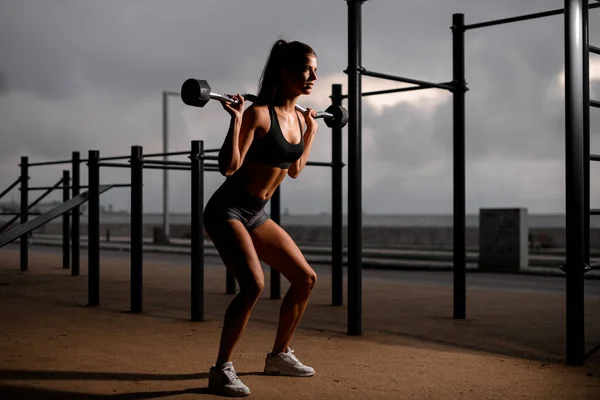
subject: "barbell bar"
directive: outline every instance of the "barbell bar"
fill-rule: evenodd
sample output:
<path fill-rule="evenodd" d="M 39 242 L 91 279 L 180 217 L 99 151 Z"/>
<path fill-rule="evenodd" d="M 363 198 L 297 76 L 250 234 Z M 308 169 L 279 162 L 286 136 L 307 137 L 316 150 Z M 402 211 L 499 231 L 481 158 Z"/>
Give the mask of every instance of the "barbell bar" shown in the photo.
<path fill-rule="evenodd" d="M 228 102 L 237 105 L 237 101 L 230 97 L 222 94 L 212 92 L 210 86 L 206 80 L 202 80 L 190 78 L 183 83 L 181 90 L 181 99 L 187 105 L 197 107 L 203 107 L 212 99 L 224 102 Z M 328 127 L 341 129 L 348 123 L 348 111 L 341 106 L 331 105 L 324 111 L 317 112 L 315 119 L 323 118 Z M 250 94 L 241 94 L 244 99 L 252 102 L 256 102 L 257 96 Z M 296 109 L 304 113 L 307 109 L 297 104 Z"/>

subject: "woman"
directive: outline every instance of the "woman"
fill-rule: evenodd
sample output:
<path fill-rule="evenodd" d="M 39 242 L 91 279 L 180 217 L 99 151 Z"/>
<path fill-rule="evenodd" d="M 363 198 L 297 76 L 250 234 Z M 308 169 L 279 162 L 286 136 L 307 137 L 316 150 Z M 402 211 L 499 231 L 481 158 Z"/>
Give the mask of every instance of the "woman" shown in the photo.
<path fill-rule="evenodd" d="M 277 332 L 272 351 L 266 355 L 264 372 L 268 374 L 294 376 L 314 376 L 313 368 L 303 365 L 294 355 L 289 345 L 294 332 L 303 315 L 312 290 L 317 280 L 316 273 L 308 264 L 298 247 L 284 230 L 267 216 L 263 208 L 287 174 L 295 179 L 305 166 L 317 131 L 316 112 L 309 108 L 304 114 L 294 109 L 298 96 L 311 94 L 316 79 L 317 63 L 315 52 L 305 43 L 279 40 L 273 46 L 262 75 L 256 102 L 244 111 L 244 99 L 239 95 L 231 95 L 239 104 L 221 103 L 231 117 L 230 126 L 218 157 L 219 170 L 227 178 L 207 203 L 204 213 L 205 230 L 217 249 L 227 269 L 232 272 L 241 288 L 226 310 L 216 365 L 210 369 L 209 388 L 220 394 L 230 396 L 246 396 L 251 392 L 236 375 L 232 362 L 232 353 L 246 326 L 253 308 L 259 298 L 264 287 L 264 277 L 260 260 L 280 272 L 291 284 L 282 302 Z"/>

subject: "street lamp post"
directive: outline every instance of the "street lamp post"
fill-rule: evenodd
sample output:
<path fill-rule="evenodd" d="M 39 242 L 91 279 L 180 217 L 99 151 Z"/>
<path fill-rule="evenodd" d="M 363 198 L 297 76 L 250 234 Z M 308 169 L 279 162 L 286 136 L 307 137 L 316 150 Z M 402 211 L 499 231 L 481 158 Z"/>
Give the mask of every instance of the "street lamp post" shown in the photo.
<path fill-rule="evenodd" d="M 163 173 L 163 232 L 165 240 L 169 241 L 170 235 L 169 208 L 169 199 L 168 170 L 164 168 Z M 162 160 L 167 161 L 169 157 L 165 154 L 168 152 L 168 96 L 180 96 L 180 93 L 167 91 L 163 91 L 162 104 L 163 102 L 163 153 L 165 153 Z"/>

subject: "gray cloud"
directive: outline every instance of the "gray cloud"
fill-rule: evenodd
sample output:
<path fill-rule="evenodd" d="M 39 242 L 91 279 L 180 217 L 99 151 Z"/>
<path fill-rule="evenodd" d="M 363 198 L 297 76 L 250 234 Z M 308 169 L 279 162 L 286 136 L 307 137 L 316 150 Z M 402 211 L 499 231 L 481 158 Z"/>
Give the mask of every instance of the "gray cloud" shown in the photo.
<path fill-rule="evenodd" d="M 0 148 L 0 186 L 7 186 L 18 174 L 18 156 L 27 154 L 32 160 L 69 158 L 72 151 L 100 150 L 103 155 L 128 154 L 130 145 L 141 145 L 149 152 L 161 151 L 161 91 L 178 89 L 187 77 L 207 78 L 216 92 L 254 91 L 270 46 L 279 36 L 312 44 L 319 56 L 320 85 L 312 97 L 302 99 L 302 104 L 319 108 L 327 107 L 331 83 L 346 84 L 347 46 L 347 9 L 345 1 L 280 1 L 246 2 L 215 0 L 142 1 L 137 0 L 96 2 L 15 0 L 4 3 L 0 19 L 0 115 L 3 144 Z M 563 18 L 555 17 L 466 32 L 467 82 L 467 166 L 469 207 L 517 205 L 537 210 L 562 212 L 564 193 L 564 99 L 557 79 L 563 68 Z M 425 90 L 417 101 L 412 94 L 397 94 L 363 101 L 363 201 L 366 212 L 449 212 L 452 184 L 452 97 L 439 97 Z M 465 12 L 467 24 L 563 7 L 563 1 L 532 0 L 528 1 L 429 0 L 415 1 L 366 1 L 363 6 L 363 65 L 370 70 L 431 81 L 450 81 L 452 68 L 451 13 Z M 207 147 L 219 147 L 227 126 L 227 117 L 218 104 L 210 104 L 201 110 L 188 108 L 172 97 L 169 109 L 170 149 L 187 149 L 191 139 L 204 139 Z M 283 183 L 283 204 L 293 212 L 316 212 L 330 209 L 329 171 L 308 167 L 298 179 Z M 187 174 L 172 173 L 170 190 L 173 210 L 189 210 Z M 155 171 L 147 171 L 145 207 L 151 211 L 161 210 L 161 174 Z M 310 159 L 327 161 L 330 157 L 330 135 L 323 123 Z M 45 185 L 60 175 L 60 167 L 36 170 L 34 180 Z M 599 152 L 600 115 L 591 110 L 592 148 Z M 107 194 L 103 201 L 113 203 L 116 208 L 128 208 L 128 194 L 124 191 Z M 590 39 L 600 45 L 599 9 L 590 12 Z M 363 78 L 363 89 L 397 87 L 397 83 Z M 103 171 L 106 180 L 127 181 L 127 171 Z M 223 180 L 217 173 L 207 177 L 207 196 Z M 594 83 L 591 97 L 600 98 L 600 88 Z"/>

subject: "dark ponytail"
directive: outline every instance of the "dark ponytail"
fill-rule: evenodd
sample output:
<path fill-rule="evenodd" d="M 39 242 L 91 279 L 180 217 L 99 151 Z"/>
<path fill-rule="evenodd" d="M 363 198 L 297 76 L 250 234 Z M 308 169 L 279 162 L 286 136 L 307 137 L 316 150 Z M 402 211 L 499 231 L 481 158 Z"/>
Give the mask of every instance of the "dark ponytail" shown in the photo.
<path fill-rule="evenodd" d="M 306 44 L 296 41 L 289 42 L 285 40 L 281 39 L 276 41 L 272 47 L 266 64 L 263 70 L 259 84 L 259 90 L 257 104 L 269 104 L 277 94 L 277 90 L 282 82 L 282 76 L 281 74 L 283 67 L 291 70 L 303 68 L 306 62 L 307 57 L 311 55 L 317 56 L 312 48 Z"/>

